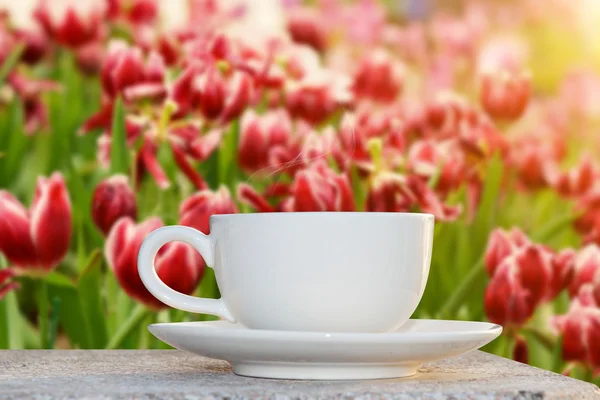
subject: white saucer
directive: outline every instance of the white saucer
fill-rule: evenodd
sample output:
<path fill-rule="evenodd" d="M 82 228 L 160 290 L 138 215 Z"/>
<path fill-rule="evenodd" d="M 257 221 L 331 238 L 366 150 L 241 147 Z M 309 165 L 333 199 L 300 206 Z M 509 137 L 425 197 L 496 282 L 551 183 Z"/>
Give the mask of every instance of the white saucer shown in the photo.
<path fill-rule="evenodd" d="M 152 334 L 173 347 L 207 357 L 229 361 L 234 373 L 245 376 L 286 379 L 371 379 L 403 377 L 415 374 L 421 363 L 458 355 L 480 348 L 500 335 L 502 327 L 492 323 L 437 320 L 422 320 L 412 319 L 397 331 L 386 333 L 331 333 L 263 330 L 250 329 L 225 321 L 170 323 L 151 324 L 148 328 Z"/>

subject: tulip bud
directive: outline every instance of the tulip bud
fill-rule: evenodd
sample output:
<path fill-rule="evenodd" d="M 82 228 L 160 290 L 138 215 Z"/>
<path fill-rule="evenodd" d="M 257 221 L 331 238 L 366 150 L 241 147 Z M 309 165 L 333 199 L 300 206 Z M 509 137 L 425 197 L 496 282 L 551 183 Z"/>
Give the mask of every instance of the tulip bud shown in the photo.
<path fill-rule="evenodd" d="M 231 197 L 230 193 L 226 186 L 222 186 L 216 193 L 209 190 L 200 191 L 183 201 L 180 207 L 180 224 L 192 227 L 201 231 L 206 234 L 210 234 L 210 229 L 209 220 L 211 215 L 220 214 L 232 214 L 238 212 L 237 208 Z"/>
<path fill-rule="evenodd" d="M 47 271 L 55 267 L 65 256 L 69 247 L 71 232 L 71 206 L 70 201 L 63 178 L 59 173 L 55 173 L 49 178 L 39 178 L 33 203 L 29 212 L 16 198 L 6 191 L 0 191 L 0 250 L 10 262 L 21 269 L 40 270 Z"/>
<path fill-rule="evenodd" d="M 137 264 L 137 256 L 142 243 L 145 238 L 150 232 L 163 226 L 162 220 L 155 217 L 147 220 L 138 225 L 129 217 L 123 217 L 117 221 L 107 238 L 105 244 L 105 256 L 120 285 L 127 294 L 136 300 L 154 309 L 165 308 L 164 304 L 157 299 L 146 289 L 139 276 Z M 156 271 L 160 279 L 168 286 L 177 291 L 186 294 L 191 294 L 201 280 L 204 270 L 204 263 L 198 252 L 189 245 L 179 242 L 173 242 L 165 245 L 158 253 L 154 261 Z"/>
<path fill-rule="evenodd" d="M 137 208 L 135 199 L 135 195 L 128 182 L 128 178 L 124 175 L 114 175 L 98 184 L 94 190 L 91 207 L 92 219 L 100 231 L 106 236 L 115 222 L 121 217 L 128 216 L 135 220 L 137 213 Z"/>
<path fill-rule="evenodd" d="M 31 233 L 33 242 L 35 246 L 39 264 L 46 269 L 54 268 L 66 255 L 70 245 L 72 215 L 70 199 L 63 177 L 59 173 L 55 173 L 49 178 L 39 178 L 36 190 L 36 194 L 31 209 Z"/>
<path fill-rule="evenodd" d="M 9 261 L 11 263 L 20 267 L 37 265 L 36 250 L 30 234 L 30 219 L 28 210 L 11 194 L 6 191 L 0 191 L 0 250 Z"/>
<path fill-rule="evenodd" d="M 493 118 L 512 121 L 518 119 L 524 112 L 528 104 L 531 93 L 531 84 L 529 75 L 512 75 L 506 71 L 496 73 L 488 73 L 483 76 L 481 95 L 481 102 L 486 112 Z"/>

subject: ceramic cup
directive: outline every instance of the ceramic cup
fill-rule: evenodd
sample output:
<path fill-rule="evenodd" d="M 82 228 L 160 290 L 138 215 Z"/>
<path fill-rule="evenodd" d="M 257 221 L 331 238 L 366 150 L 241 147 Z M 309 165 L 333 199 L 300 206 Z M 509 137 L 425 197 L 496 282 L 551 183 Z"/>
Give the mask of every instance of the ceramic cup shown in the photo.
<path fill-rule="evenodd" d="M 432 250 L 434 218 L 431 214 L 404 213 L 316 212 L 214 215 L 210 217 L 210 236 L 190 227 L 170 226 L 157 229 L 147 236 L 140 249 L 138 263 L 140 276 L 147 289 L 162 302 L 172 307 L 192 312 L 215 315 L 254 329 L 345 332 L 383 332 L 395 330 L 408 320 L 420 301 L 428 278 Z M 221 295 L 221 299 L 208 299 L 189 296 L 172 290 L 160 280 L 152 263 L 158 250 L 169 241 L 180 241 L 190 244 L 198 250 L 208 266 L 213 268 Z"/>

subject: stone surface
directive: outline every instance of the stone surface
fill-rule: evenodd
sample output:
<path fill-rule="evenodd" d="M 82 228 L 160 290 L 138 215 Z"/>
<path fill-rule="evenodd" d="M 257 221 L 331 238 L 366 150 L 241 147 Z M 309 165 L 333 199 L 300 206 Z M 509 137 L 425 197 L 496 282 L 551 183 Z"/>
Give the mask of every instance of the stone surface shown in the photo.
<path fill-rule="evenodd" d="M 488 399 L 600 399 L 600 390 L 596 386 L 478 351 L 462 356 L 424 365 L 416 376 L 408 378 L 367 381 L 289 381 L 246 378 L 234 375 L 226 362 L 204 358 L 177 350 L 123 351 L 85 350 L 49 351 L 0 351 L 0 399 L 74 399 L 78 398 L 95 399 L 203 399 L 352 399 Z"/>

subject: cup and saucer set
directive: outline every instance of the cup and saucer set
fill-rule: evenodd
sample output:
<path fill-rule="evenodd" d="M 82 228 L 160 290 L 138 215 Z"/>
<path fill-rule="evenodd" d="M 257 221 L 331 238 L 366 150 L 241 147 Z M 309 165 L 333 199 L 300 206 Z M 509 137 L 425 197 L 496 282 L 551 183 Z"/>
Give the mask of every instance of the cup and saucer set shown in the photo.
<path fill-rule="evenodd" d="M 482 322 L 410 319 L 422 297 L 429 273 L 433 241 L 434 216 L 428 214 L 408 213 L 301 212 L 213 215 L 210 219 L 210 236 L 185 226 L 168 226 L 155 230 L 144 241 L 138 256 L 139 273 L 144 284 L 153 295 L 169 306 L 191 312 L 219 316 L 222 320 L 206 322 L 157 323 L 149 326 L 150 333 L 175 348 L 203 356 L 228 361 L 236 374 L 253 377 L 286 379 L 335 380 L 395 378 L 414 375 L 422 363 L 458 355 L 477 349 L 495 339 L 503 331 L 500 325 Z M 155 272 L 153 261 L 158 250 L 169 241 L 185 242 L 197 248 L 209 267 L 213 267 L 222 298 L 218 299 L 199 298 L 176 292 L 163 283 Z"/>

